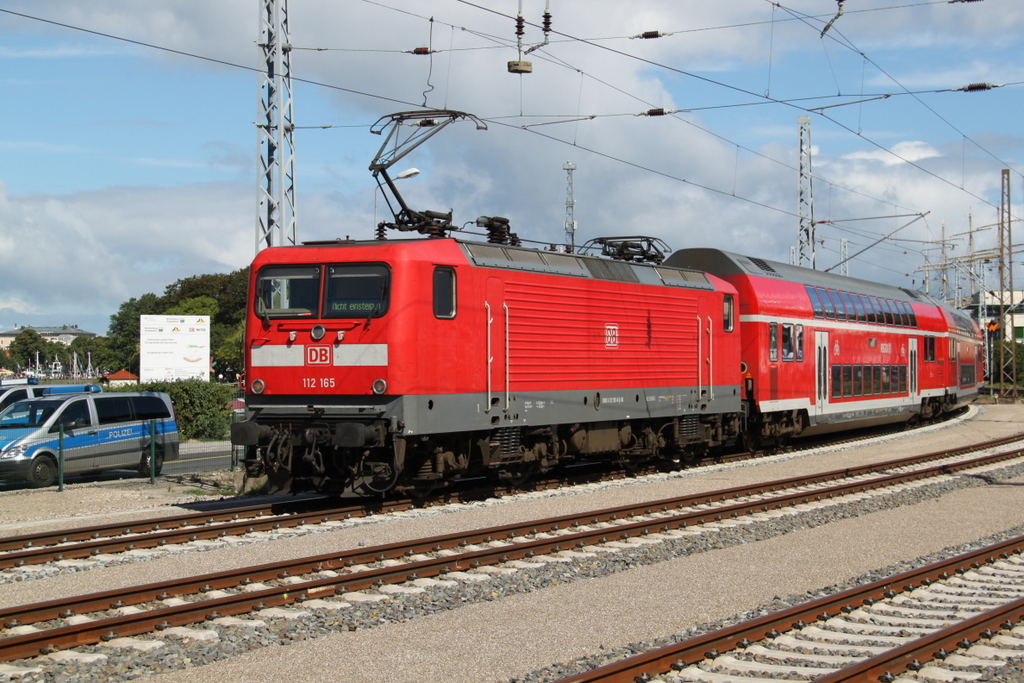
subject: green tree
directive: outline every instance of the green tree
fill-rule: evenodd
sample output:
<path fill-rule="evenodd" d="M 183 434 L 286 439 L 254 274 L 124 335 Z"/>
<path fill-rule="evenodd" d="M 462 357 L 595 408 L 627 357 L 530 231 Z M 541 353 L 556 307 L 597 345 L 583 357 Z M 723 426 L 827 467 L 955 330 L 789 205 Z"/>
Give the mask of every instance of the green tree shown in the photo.
<path fill-rule="evenodd" d="M 180 279 L 166 288 L 163 298 L 169 308 L 178 306 L 186 300 L 209 297 L 217 301 L 218 308 L 212 315 L 213 323 L 219 325 L 233 326 L 244 319 L 248 292 L 248 282 L 249 268 L 246 267 L 227 274 L 206 274 Z"/>
<path fill-rule="evenodd" d="M 25 329 L 12 340 L 8 350 L 11 357 L 15 363 L 22 371 L 35 368 L 38 360 L 39 365 L 45 365 L 48 360 L 47 355 L 50 345 L 39 333 L 32 329 Z"/>

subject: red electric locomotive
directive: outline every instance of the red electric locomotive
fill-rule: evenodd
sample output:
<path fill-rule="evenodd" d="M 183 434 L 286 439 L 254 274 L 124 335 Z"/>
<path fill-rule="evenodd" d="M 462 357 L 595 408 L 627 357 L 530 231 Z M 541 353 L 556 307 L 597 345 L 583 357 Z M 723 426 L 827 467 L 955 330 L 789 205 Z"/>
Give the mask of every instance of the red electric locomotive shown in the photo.
<path fill-rule="evenodd" d="M 688 249 L 673 253 L 665 263 L 710 272 L 735 286 L 739 296 L 739 324 L 743 343 L 741 372 L 748 415 L 747 435 L 753 443 L 776 442 L 790 436 L 931 417 L 976 397 L 983 374 L 983 338 L 979 326 L 968 317 L 918 292 L 712 249 Z"/>
<path fill-rule="evenodd" d="M 252 419 L 234 426 L 231 442 L 246 446 L 249 475 L 266 476 L 270 489 L 373 492 L 395 489 L 421 491 L 455 476 L 485 474 L 513 480 L 575 457 L 600 457 L 632 463 L 655 457 L 676 459 L 737 438 L 743 426 L 739 364 L 741 334 L 735 319 L 736 289 L 716 276 L 688 269 L 445 238 L 362 242 L 342 241 L 263 249 L 253 262 L 246 336 L 246 400 Z"/>

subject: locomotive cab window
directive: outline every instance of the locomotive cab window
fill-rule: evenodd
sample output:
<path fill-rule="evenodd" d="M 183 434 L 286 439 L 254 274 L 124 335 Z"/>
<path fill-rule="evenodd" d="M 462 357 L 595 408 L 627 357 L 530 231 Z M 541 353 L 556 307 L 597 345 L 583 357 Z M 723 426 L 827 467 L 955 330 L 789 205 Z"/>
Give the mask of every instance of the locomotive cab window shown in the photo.
<path fill-rule="evenodd" d="M 324 318 L 371 318 L 383 316 L 388 311 L 389 297 L 390 272 L 387 266 L 380 264 L 341 264 L 328 266 L 325 287 Z"/>
<path fill-rule="evenodd" d="M 313 317 L 318 311 L 320 271 L 320 266 L 309 266 L 270 266 L 262 269 L 257 277 L 255 303 L 257 315 L 266 320 L 280 318 Z"/>
<path fill-rule="evenodd" d="M 435 317 L 441 319 L 454 319 L 456 315 L 456 275 L 453 268 L 445 267 L 435 267 L 433 274 L 433 308 Z"/>

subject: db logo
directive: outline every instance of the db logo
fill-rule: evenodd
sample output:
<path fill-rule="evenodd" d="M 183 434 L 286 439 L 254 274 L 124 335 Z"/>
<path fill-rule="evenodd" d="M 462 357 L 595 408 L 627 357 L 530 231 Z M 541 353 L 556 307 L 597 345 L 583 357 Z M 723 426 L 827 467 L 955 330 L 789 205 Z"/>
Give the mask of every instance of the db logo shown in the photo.
<path fill-rule="evenodd" d="M 605 324 L 605 346 L 608 348 L 616 348 L 619 344 L 619 329 L 617 324 Z"/>
<path fill-rule="evenodd" d="M 329 346 L 307 346 L 305 350 L 305 365 L 332 365 L 332 348 Z"/>

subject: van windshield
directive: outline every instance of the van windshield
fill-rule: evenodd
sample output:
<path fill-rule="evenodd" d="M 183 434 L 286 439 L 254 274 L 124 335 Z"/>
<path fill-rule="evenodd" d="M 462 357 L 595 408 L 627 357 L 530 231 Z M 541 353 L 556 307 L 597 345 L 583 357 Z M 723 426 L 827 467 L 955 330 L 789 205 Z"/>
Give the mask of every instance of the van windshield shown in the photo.
<path fill-rule="evenodd" d="M 0 413 L 0 429 L 38 427 L 45 423 L 63 403 L 48 401 L 30 401 L 20 401 L 10 405 Z"/>

